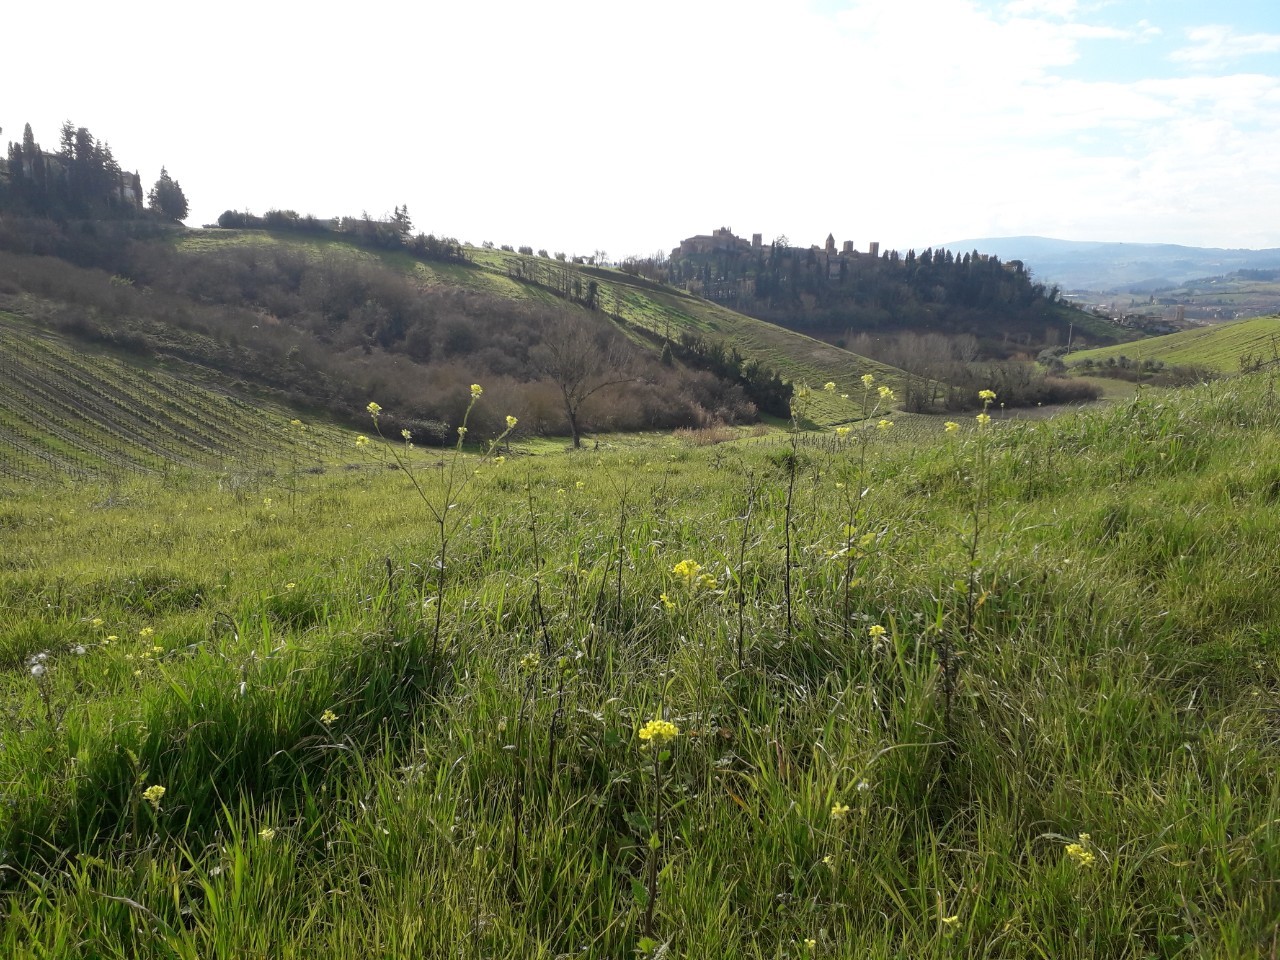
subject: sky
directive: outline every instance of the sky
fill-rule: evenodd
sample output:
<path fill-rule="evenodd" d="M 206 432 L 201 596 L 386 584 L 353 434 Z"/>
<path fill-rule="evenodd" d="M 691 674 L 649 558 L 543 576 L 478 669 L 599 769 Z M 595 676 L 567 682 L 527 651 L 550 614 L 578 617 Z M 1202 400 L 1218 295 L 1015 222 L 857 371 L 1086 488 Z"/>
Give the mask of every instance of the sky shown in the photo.
<path fill-rule="evenodd" d="M 63 120 L 86 127 L 149 187 L 164 164 L 191 202 L 190 226 L 213 222 L 224 209 L 383 217 L 404 203 L 419 230 L 462 239 L 609 257 L 646 256 L 721 226 L 805 245 L 834 238 L 904 250 L 969 238 L 1017 236 L 1255 248 L 1280 246 L 1280 3 L 1267 0 L 651 0 L 624 4 L 598 0 L 286 2 L 154 3 L 14 3 L 0 41 L 0 141 L 20 140 L 27 121 L 45 149 L 55 150 Z"/>

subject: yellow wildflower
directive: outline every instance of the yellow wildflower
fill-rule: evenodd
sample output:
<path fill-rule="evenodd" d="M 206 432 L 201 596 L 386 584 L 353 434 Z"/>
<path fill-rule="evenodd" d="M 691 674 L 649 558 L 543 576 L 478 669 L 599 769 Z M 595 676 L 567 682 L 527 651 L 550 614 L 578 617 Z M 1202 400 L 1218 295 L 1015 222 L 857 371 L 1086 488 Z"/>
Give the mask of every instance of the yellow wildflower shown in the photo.
<path fill-rule="evenodd" d="M 679 736 L 679 729 L 674 723 L 658 718 L 649 721 L 637 732 L 640 739 L 656 747 Z"/>
<path fill-rule="evenodd" d="M 676 575 L 682 577 L 688 581 L 693 582 L 701 573 L 703 568 L 701 564 L 690 559 L 685 559 L 673 566 L 671 572 Z"/>
<path fill-rule="evenodd" d="M 300 429 L 304 426 L 301 420 L 297 419 L 293 419 L 290 421 L 290 425 L 296 429 Z"/>
<path fill-rule="evenodd" d="M 154 629 L 148 626 L 141 629 L 139 633 L 140 637 L 145 639 L 151 637 L 154 633 Z"/>
<path fill-rule="evenodd" d="M 948 421 L 944 424 L 945 430 L 948 433 L 957 431 L 959 428 L 959 423 L 952 421 Z"/>
<path fill-rule="evenodd" d="M 375 402 L 370 401 L 366 408 L 367 412 L 372 416 L 376 418 L 382 410 L 381 406 Z"/>
<path fill-rule="evenodd" d="M 670 611 L 674 609 L 676 605 L 665 592 L 660 594 L 660 600 L 665 610 Z"/>
<path fill-rule="evenodd" d="M 874 384 L 875 377 L 869 373 L 861 376 L 861 381 L 864 387 L 868 389 Z"/>
<path fill-rule="evenodd" d="M 296 587 L 296 582 L 289 582 L 285 584 L 285 589 L 288 591 L 293 591 Z"/>
<path fill-rule="evenodd" d="M 505 463 L 506 459 L 504 455 L 499 455 L 493 458 L 493 462 L 496 464 L 500 464 Z"/>
<path fill-rule="evenodd" d="M 517 417 L 510 415 L 506 415 L 506 425 L 508 430 L 513 430 L 519 422 Z"/>
<path fill-rule="evenodd" d="M 483 389 L 481 385 L 477 383 L 473 383 L 470 387 L 470 394 L 472 398 L 477 398 L 481 396 L 483 392 Z"/>
<path fill-rule="evenodd" d="M 331 726 L 338 718 L 338 715 L 331 709 L 326 709 L 322 714 L 320 718 L 320 722 L 327 727 Z"/>
<path fill-rule="evenodd" d="M 991 421 L 991 417 L 985 411 L 976 416 L 976 421 L 981 425 L 988 425 Z"/>
<path fill-rule="evenodd" d="M 275 830 L 269 826 L 265 826 L 259 831 L 258 836 L 265 842 L 271 842 L 274 838 L 276 834 Z"/>
<path fill-rule="evenodd" d="M 830 816 L 832 820 L 842 820 L 846 818 L 851 809 L 849 805 L 837 803 L 831 807 Z"/>
<path fill-rule="evenodd" d="M 887 632 L 886 628 L 879 624 L 874 624 L 868 630 L 868 635 L 872 638 L 879 638 L 884 636 Z"/>
<path fill-rule="evenodd" d="M 892 401 L 896 399 L 893 390 L 887 386 L 882 385 L 878 389 L 878 395 L 881 400 Z"/>
<path fill-rule="evenodd" d="M 98 628 L 102 626 L 104 622 L 101 618 L 94 618 L 91 622 L 91 627 Z"/>
<path fill-rule="evenodd" d="M 834 381 L 829 381 L 824 384 L 823 388 L 825 392 L 834 393 L 836 389 L 836 385 Z"/>
<path fill-rule="evenodd" d="M 986 389 L 979 391 L 978 398 L 986 403 L 993 402 L 996 398 L 996 393 L 989 389 Z"/>
<path fill-rule="evenodd" d="M 886 431 L 893 428 L 894 424 L 893 420 L 881 419 L 877 425 L 877 429 L 881 431 Z"/>
<path fill-rule="evenodd" d="M 411 432 L 406 428 L 401 430 L 401 435 L 403 439 L 407 442 L 411 442 Z"/>
<path fill-rule="evenodd" d="M 808 950 L 812 951 L 816 948 L 817 944 L 816 940 L 812 938 L 807 938 L 803 941 L 805 946 Z"/>
<path fill-rule="evenodd" d="M 469 429 L 465 426 L 458 426 L 457 431 L 459 438 L 465 438 L 465 437 Z"/>
<path fill-rule="evenodd" d="M 843 439 L 848 437 L 852 428 L 848 426 L 842 426 L 835 428 L 835 433 L 838 438 Z"/>
<path fill-rule="evenodd" d="M 1066 855 L 1073 860 L 1082 868 L 1091 868 L 1094 864 L 1097 856 L 1088 848 L 1091 844 L 1089 834 L 1081 834 L 1079 838 L 1080 842 L 1068 844 L 1065 850 Z"/>
<path fill-rule="evenodd" d="M 166 792 L 166 788 L 161 785 L 157 784 L 149 787 L 143 791 L 142 795 L 145 800 L 158 810 L 161 800 Z"/>
<path fill-rule="evenodd" d="M 362 447 L 367 446 L 370 442 L 369 438 L 364 435 L 358 435 L 355 441 L 356 447 Z"/>

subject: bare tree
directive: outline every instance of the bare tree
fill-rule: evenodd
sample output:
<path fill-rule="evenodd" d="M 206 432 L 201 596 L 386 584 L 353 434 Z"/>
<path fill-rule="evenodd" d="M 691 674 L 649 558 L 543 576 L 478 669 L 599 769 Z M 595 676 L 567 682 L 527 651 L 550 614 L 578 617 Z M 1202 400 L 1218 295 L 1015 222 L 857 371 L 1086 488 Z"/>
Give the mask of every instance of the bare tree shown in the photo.
<path fill-rule="evenodd" d="M 540 372 L 556 384 L 561 393 L 565 412 L 575 448 L 581 447 L 580 416 L 584 403 L 599 391 L 636 379 L 629 372 L 632 356 L 623 339 L 604 322 L 594 322 L 580 313 L 567 310 L 546 315 L 542 340 L 530 353 Z"/>

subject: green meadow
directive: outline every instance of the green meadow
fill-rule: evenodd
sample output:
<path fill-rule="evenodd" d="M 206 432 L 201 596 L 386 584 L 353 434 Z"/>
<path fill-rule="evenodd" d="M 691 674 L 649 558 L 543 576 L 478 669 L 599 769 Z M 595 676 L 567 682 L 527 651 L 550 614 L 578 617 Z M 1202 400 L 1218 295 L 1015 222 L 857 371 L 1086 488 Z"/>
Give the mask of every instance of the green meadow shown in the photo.
<path fill-rule="evenodd" d="M 877 407 L 861 428 L 745 436 L 700 446 L 698 436 L 613 437 L 578 453 L 511 431 L 495 448 L 415 449 L 368 426 L 365 439 L 247 401 L 240 458 L 149 468 L 152 450 L 101 428 L 128 470 L 74 454 L 80 472 L 9 470 L 0 507 L 0 955 L 17 958 L 572 957 L 1273 957 L 1280 913 L 1280 599 L 1280 401 L 1273 376 L 1258 374 L 1180 391 L 1143 390 L 1101 409 L 1039 421 L 910 418 Z M 50 397 L 14 402 L 52 438 L 61 413 Z M 171 418 L 211 435 L 202 404 Z M 857 380 L 836 387 L 875 406 Z"/>
<path fill-rule="evenodd" d="M 1134 342 L 1075 352 L 1070 357 L 1070 366 L 1077 367 L 1086 360 L 1101 366 L 1125 356 L 1136 365 L 1146 361 L 1159 361 L 1167 365 L 1196 366 L 1208 368 L 1223 373 L 1234 373 L 1250 367 L 1275 363 L 1280 354 L 1280 317 L 1274 315 L 1257 317 L 1193 329 Z"/>

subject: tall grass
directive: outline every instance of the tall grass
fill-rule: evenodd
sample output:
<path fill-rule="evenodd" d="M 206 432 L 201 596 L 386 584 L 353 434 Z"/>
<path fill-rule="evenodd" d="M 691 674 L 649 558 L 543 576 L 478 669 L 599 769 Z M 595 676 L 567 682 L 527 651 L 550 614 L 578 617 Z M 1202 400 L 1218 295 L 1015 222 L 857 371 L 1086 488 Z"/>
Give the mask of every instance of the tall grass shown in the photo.
<path fill-rule="evenodd" d="M 451 482 L 432 457 L 411 454 L 404 471 L 369 469 L 269 478 L 249 502 L 197 473 L 178 483 L 131 478 L 106 498 L 90 486 L 31 489 L 0 506 L 0 764 L 1 955 L 19 957 L 629 956 L 744 957 L 1259 957 L 1275 952 L 1280 911 L 1280 710 L 1280 600 L 1267 574 L 1280 562 L 1280 408 L 1264 379 L 1244 378 L 1177 393 L 1149 392 L 1094 414 L 959 430 L 918 443 L 657 445 L 484 463 L 449 534 L 447 578 L 438 577 L 438 531 L 415 503 Z M 679 728 L 658 752 L 637 735 L 656 716 Z M 855 526 L 877 536 L 848 566 L 851 501 Z"/>

